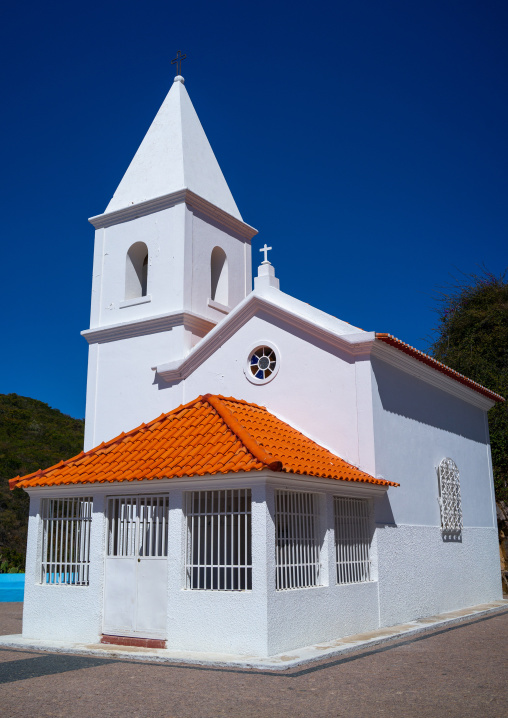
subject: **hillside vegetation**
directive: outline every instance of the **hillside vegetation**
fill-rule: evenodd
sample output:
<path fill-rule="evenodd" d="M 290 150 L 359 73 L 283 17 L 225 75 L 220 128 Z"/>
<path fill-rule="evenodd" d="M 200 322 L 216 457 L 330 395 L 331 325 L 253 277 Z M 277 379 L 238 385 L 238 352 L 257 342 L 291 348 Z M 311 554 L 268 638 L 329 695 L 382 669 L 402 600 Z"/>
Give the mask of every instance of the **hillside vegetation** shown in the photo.
<path fill-rule="evenodd" d="M 84 420 L 72 418 L 38 400 L 13 394 L 0 394 L 0 563 L 2 571 L 23 568 L 26 546 L 27 521 L 29 504 L 28 495 L 21 489 L 9 490 L 8 480 L 18 475 L 22 476 L 42 468 L 46 468 L 79 453 L 83 449 Z"/>

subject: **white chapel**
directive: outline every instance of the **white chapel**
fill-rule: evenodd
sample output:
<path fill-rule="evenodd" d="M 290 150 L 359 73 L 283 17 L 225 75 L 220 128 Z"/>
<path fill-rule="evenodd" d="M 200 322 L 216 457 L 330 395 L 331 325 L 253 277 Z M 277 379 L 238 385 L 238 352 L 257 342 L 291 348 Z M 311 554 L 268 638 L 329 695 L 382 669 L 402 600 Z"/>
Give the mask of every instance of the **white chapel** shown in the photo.
<path fill-rule="evenodd" d="M 22 636 L 30 639 L 121 644 L 175 650 L 265 657 L 298 648 L 502 598 L 487 412 L 501 397 L 388 334 L 362 330 L 287 295 L 279 285 L 267 246 L 258 255 L 253 283 L 251 242 L 257 231 L 244 222 L 189 97 L 183 77 L 178 75 L 104 213 L 90 218 L 95 234 L 90 327 L 82 332 L 89 346 L 84 452 L 68 461 L 10 481 L 31 495 Z"/>

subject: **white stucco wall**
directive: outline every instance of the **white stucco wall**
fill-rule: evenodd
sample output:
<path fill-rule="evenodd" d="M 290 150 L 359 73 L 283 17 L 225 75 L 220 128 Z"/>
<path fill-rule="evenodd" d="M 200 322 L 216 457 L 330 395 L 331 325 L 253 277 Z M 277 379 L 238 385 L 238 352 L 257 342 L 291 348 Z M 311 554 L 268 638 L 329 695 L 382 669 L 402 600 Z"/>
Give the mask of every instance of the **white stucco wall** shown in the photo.
<path fill-rule="evenodd" d="M 189 307 L 193 312 L 207 317 L 217 322 L 224 318 L 224 313 L 207 305 L 210 298 L 211 280 L 211 267 L 210 262 L 213 248 L 217 246 L 223 249 L 226 255 L 228 264 L 228 293 L 229 297 L 228 306 L 233 309 L 252 289 L 251 248 L 250 242 L 214 223 L 197 212 L 187 209 L 189 215 L 188 220 L 192 227 L 192 251 L 191 290 L 192 294 Z"/>
<path fill-rule="evenodd" d="M 165 392 L 160 392 L 158 383 L 154 382 L 153 357 L 165 356 L 172 351 L 176 341 L 178 347 L 190 339 L 183 326 L 177 326 L 166 332 L 158 332 L 153 334 L 91 345 L 89 350 L 85 434 L 85 451 L 120 434 L 154 419 L 162 413 L 170 410 L 183 402 L 183 385 L 165 386 Z"/>
<path fill-rule="evenodd" d="M 90 585 L 86 587 L 41 585 L 40 579 L 41 534 L 40 503 L 42 496 L 56 498 L 70 493 L 48 489 L 32 491 L 23 633 L 26 638 L 97 642 L 101 635 L 104 594 L 104 558 L 106 530 L 104 512 L 107 495 L 130 495 L 169 492 L 167 616 L 167 647 L 176 650 L 189 650 L 260 656 L 375 627 L 378 619 L 376 583 L 341 587 L 335 585 L 335 554 L 333 532 L 333 494 L 341 490 L 334 482 L 316 487 L 302 481 L 282 483 L 279 488 L 313 489 L 320 496 L 322 512 L 320 523 L 322 539 L 322 586 L 311 589 L 275 591 L 275 540 L 273 514 L 275 485 L 267 485 L 262 476 L 229 477 L 225 483 L 216 480 L 165 481 L 89 488 L 88 492 L 72 487 L 72 495 L 93 495 L 93 513 L 90 544 Z M 224 488 L 250 487 L 252 492 L 252 552 L 253 562 L 252 591 L 198 591 L 185 588 L 185 538 L 184 491 Z M 363 495 L 361 486 L 355 494 Z"/>
<path fill-rule="evenodd" d="M 398 525 L 380 527 L 376 529 L 379 557 L 379 579 L 380 625 L 387 626 L 466 607 L 501 599 L 502 595 L 497 529 L 484 527 L 467 527 L 463 530 L 461 542 L 444 542 L 439 527 Z"/>
<path fill-rule="evenodd" d="M 95 260 L 90 328 L 105 326 L 154 316 L 181 309 L 184 301 L 185 210 L 185 204 L 179 204 L 159 212 L 96 230 Z M 144 242 L 148 249 L 148 272 L 147 293 L 151 298 L 150 302 L 129 306 L 120 306 L 125 299 L 125 272 L 127 251 L 136 242 Z"/>
<path fill-rule="evenodd" d="M 265 656 L 308 645 L 497 599 L 500 593 L 499 562 L 494 528 L 464 528 L 462 543 L 443 543 L 439 527 L 376 525 L 372 545 L 372 580 L 366 583 L 340 586 L 336 584 L 333 495 L 370 496 L 373 518 L 378 504 L 383 502 L 383 492 L 378 489 L 299 477 L 281 476 L 270 473 L 265 480 L 260 474 L 231 476 L 222 481 L 218 477 L 93 487 L 87 492 L 73 486 L 65 491 L 48 489 L 32 492 L 28 544 L 23 633 L 26 638 L 96 642 L 101 635 L 104 594 L 104 559 L 106 524 L 103 513 L 107 495 L 130 495 L 169 492 L 167 615 L 167 645 L 169 649 L 204 651 L 242 655 Z M 184 491 L 224 488 L 252 488 L 252 531 L 253 587 L 248 591 L 199 591 L 185 588 L 185 541 Z M 41 524 L 39 517 L 41 496 L 68 496 L 70 491 L 75 495 L 93 495 L 90 583 L 89 587 L 40 585 Z M 319 533 L 321 540 L 321 586 L 277 591 L 275 587 L 275 558 L 274 493 L 278 488 L 318 493 L 320 508 Z"/>
<path fill-rule="evenodd" d="M 372 361 L 373 411 L 375 434 L 376 473 L 401 484 L 399 489 L 389 491 L 390 505 L 395 524 L 440 526 L 440 519 L 437 468 L 442 459 L 448 457 L 454 460 L 459 469 L 464 526 L 481 527 L 496 527 L 488 428 L 484 410 L 430 385 L 415 377 L 374 357 Z"/>
<path fill-rule="evenodd" d="M 181 326 L 165 332 L 97 344 L 90 347 L 87 390 L 86 449 L 96 445 L 195 398 L 201 394 L 211 393 L 232 396 L 263 405 L 299 430 L 355 465 L 360 465 L 360 445 L 357 424 L 357 384 L 355 363 L 346 353 L 330 345 L 308 337 L 284 324 L 262 315 L 251 317 L 232 337 L 228 339 L 185 380 L 169 383 L 158 378 L 152 368 L 168 358 L 175 358 L 174 343 L 190 342 L 189 335 L 180 338 Z M 244 370 L 251 350 L 260 344 L 268 344 L 276 349 L 280 369 L 273 381 L 261 385 L 250 382 Z M 369 471 L 370 465 L 366 458 L 364 467 Z M 370 436 L 364 444 L 373 445 Z"/>
<path fill-rule="evenodd" d="M 266 505 L 264 501 L 264 486 L 252 484 L 252 548 L 253 564 L 252 591 L 206 591 L 186 589 L 182 565 L 185 552 L 184 538 L 185 534 L 184 511 L 184 492 L 181 488 L 170 493 L 170 540 L 168 600 L 168 622 L 167 647 L 177 650 L 194 650 L 246 655 L 267 655 L 266 569 L 266 565 L 262 558 L 265 554 L 266 538 Z M 237 482 L 234 477 L 224 485 L 214 484 L 213 488 L 233 488 L 248 485 L 243 482 Z M 187 487 L 199 489 L 198 485 L 194 484 Z M 254 557 L 262 557 L 255 562 Z"/>
<path fill-rule="evenodd" d="M 178 406 L 183 400 L 183 385 L 178 389 L 171 387 L 161 394 L 152 368 L 158 364 L 184 358 L 212 324 L 223 320 L 226 314 L 209 303 L 211 291 L 211 253 L 217 245 L 226 253 L 228 265 L 228 304 L 231 309 L 242 300 L 251 289 L 251 253 L 249 241 L 213 220 L 202 215 L 181 202 L 175 206 L 96 231 L 90 328 L 116 327 L 120 329 L 107 337 L 101 335 L 90 344 L 88 369 L 85 448 L 90 448 Z M 147 297 L 125 302 L 126 259 L 129 248 L 136 242 L 144 242 L 149 250 Z M 171 314 L 181 314 L 166 327 L 147 325 L 146 330 L 136 330 L 137 336 L 129 336 L 129 325 Z M 189 323 L 182 316 L 185 311 L 209 320 L 202 329 Z"/>
<path fill-rule="evenodd" d="M 377 510 L 379 559 L 380 612 L 382 625 L 387 625 L 502 598 L 488 427 L 485 410 L 437 388 L 377 358 L 372 359 L 373 412 L 375 431 L 375 466 L 377 474 L 400 483 L 400 487 L 389 489 L 387 500 L 380 503 Z M 460 541 L 445 541 L 441 532 L 437 468 L 442 458 L 452 458 L 459 468 L 461 499 L 464 527 Z"/>
<path fill-rule="evenodd" d="M 184 401 L 188 401 L 203 393 L 220 394 L 246 400 L 263 406 L 307 435 L 354 464 L 358 464 L 358 454 L 355 376 L 355 365 L 346 354 L 335 348 L 323 344 L 261 314 L 250 319 L 185 380 Z M 273 347 L 277 354 L 280 368 L 276 378 L 265 384 L 254 384 L 247 378 L 245 369 L 251 349 L 264 344 Z M 161 394 L 166 390 L 161 386 Z"/>
<path fill-rule="evenodd" d="M 103 496 L 88 489 L 67 487 L 56 491 L 33 491 L 30 498 L 30 514 L 28 530 L 27 553 L 22 633 L 24 638 L 83 642 L 97 642 L 102 631 L 102 621 L 104 566 L 103 560 L 105 533 Z M 90 586 L 51 585 L 41 583 L 42 523 L 40 519 L 41 501 L 43 497 L 61 498 L 72 496 L 94 496 L 90 538 L 90 554 L 93 559 L 90 565 Z"/>
<path fill-rule="evenodd" d="M 207 305 L 210 294 L 210 259 L 213 248 L 217 245 L 224 250 L 228 259 L 229 277 L 229 306 L 234 307 L 250 292 L 252 283 L 250 241 L 188 207 L 184 202 L 157 212 L 96 230 L 90 328 L 140 320 L 172 312 L 188 310 L 218 322 L 225 314 Z M 151 301 L 125 306 L 125 284 L 126 258 L 129 248 L 136 242 L 144 242 L 149 250 L 147 294 Z"/>
<path fill-rule="evenodd" d="M 332 482 L 328 485 L 302 485 L 281 481 L 267 486 L 267 504 L 269 508 L 269 522 L 267 534 L 267 573 L 268 655 L 274 654 L 368 630 L 378 627 L 378 586 L 376 580 L 352 585 L 337 585 L 334 522 L 333 496 L 341 494 L 344 489 L 339 482 Z M 276 590 L 275 583 L 275 493 L 276 489 L 311 490 L 319 495 L 321 510 L 320 525 L 321 541 L 321 585 L 309 588 L 285 590 Z M 377 555 L 374 536 L 371 555 L 373 560 L 372 579 L 377 575 Z M 369 492 L 358 486 L 355 494 L 360 497 Z"/>

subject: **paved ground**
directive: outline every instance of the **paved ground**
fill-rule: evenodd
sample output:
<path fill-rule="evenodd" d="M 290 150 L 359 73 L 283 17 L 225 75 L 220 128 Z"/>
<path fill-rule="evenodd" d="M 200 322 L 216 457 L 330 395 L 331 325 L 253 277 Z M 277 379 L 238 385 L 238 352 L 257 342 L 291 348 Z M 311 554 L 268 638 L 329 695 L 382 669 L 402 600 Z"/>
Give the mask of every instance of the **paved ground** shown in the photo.
<path fill-rule="evenodd" d="M 500 615 L 476 619 L 422 636 L 400 641 L 282 673 L 139 663 L 128 661 L 45 653 L 0 648 L 0 713 L 3 718 L 60 716 L 86 718 L 117 716 L 124 718 L 213 718 L 220 716 L 265 718 L 298 718 L 346 716 L 356 718 L 378 714 L 396 718 L 503 718 L 508 715 L 508 615 L 508 610 Z M 0 604 L 0 634 L 19 633 L 21 624 L 21 604 Z"/>

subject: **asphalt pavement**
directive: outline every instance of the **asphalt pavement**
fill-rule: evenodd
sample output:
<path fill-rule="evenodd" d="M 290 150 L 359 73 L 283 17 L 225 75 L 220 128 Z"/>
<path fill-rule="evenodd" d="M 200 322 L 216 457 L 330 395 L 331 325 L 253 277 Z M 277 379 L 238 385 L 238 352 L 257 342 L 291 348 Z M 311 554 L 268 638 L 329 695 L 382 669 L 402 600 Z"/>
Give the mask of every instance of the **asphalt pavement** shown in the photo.
<path fill-rule="evenodd" d="M 0 647 L 0 715 L 5 718 L 58 716 L 88 718 L 118 717 L 125 718 L 213 718 L 217 716 L 283 718 L 390 716 L 396 718 L 504 718 L 508 713 L 508 615 L 507 611 L 474 619 L 417 636 L 399 640 L 358 652 L 281 672 L 138 662 L 119 659 L 49 653 Z M 0 635 L 21 632 L 22 603 L 0 603 Z"/>

